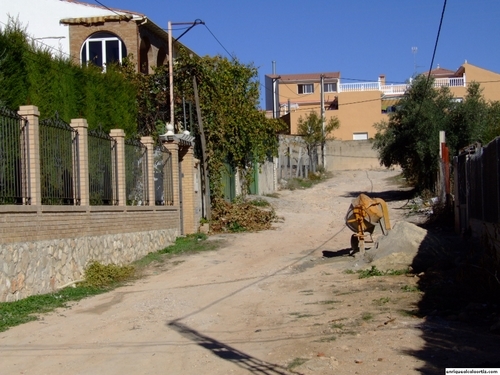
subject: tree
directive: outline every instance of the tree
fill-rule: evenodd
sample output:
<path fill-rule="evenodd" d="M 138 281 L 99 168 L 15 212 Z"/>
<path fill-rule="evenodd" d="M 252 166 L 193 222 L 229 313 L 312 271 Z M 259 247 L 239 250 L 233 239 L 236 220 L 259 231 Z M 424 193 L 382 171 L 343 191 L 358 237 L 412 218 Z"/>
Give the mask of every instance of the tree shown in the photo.
<path fill-rule="evenodd" d="M 325 125 L 323 130 L 323 120 L 315 111 L 311 111 L 304 119 L 301 115 L 298 120 L 298 134 L 301 135 L 306 145 L 312 169 L 315 164 L 312 164 L 313 160 L 315 161 L 317 154 L 317 149 L 320 145 L 323 149 L 327 139 L 334 139 L 332 132 L 340 127 L 340 123 L 337 117 L 332 117 Z"/>
<path fill-rule="evenodd" d="M 434 191 L 437 176 L 439 153 L 439 131 L 446 131 L 447 145 L 452 155 L 457 153 L 460 149 L 477 141 L 484 143 L 488 142 L 500 134 L 500 102 L 486 102 L 482 96 L 482 91 L 478 83 L 471 82 L 468 86 L 463 102 L 457 102 L 447 87 L 442 87 L 438 89 L 432 87 L 433 79 L 428 80 L 424 75 L 416 77 L 409 89 L 399 103 L 396 112 L 389 115 L 388 121 L 383 121 L 374 125 L 377 130 L 375 137 L 374 148 L 378 150 L 380 163 L 387 167 L 398 165 L 402 168 L 404 177 L 420 191 L 426 190 Z"/>
<path fill-rule="evenodd" d="M 194 56 L 182 50 L 175 64 L 175 93 L 182 93 L 186 99 L 194 102 L 192 77 L 195 76 L 197 82 L 206 143 L 211 193 L 214 198 L 222 197 L 222 189 L 221 180 L 222 172 L 225 162 L 241 172 L 244 185 L 242 190 L 245 194 L 252 182 L 253 170 L 270 156 L 277 154 L 278 144 L 277 133 L 285 129 L 285 124 L 280 120 L 266 118 L 265 113 L 258 109 L 259 97 L 259 90 L 258 71 L 253 65 L 240 63 L 237 59 L 229 60 L 221 56 L 209 57 L 211 56 L 200 57 Z M 198 136 L 198 129 L 194 128 L 194 134 Z"/>
<path fill-rule="evenodd" d="M 398 165 L 402 168 L 404 177 L 419 190 L 434 189 L 438 167 L 439 146 L 439 131 L 447 129 L 448 118 L 447 114 L 455 104 L 452 95 L 447 87 L 436 89 L 432 88 L 433 79 L 428 80 L 425 76 L 418 76 L 413 82 L 410 88 L 399 102 L 397 111 L 389 116 L 389 120 L 378 123 L 374 125 L 377 130 L 373 147 L 378 150 L 380 163 L 387 167 Z"/>

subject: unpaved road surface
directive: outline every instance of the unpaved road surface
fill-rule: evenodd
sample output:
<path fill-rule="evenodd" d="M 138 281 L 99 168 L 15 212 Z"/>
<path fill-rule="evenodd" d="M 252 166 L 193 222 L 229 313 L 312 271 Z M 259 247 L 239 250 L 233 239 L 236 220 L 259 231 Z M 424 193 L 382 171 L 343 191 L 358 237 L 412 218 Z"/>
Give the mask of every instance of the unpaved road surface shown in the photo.
<path fill-rule="evenodd" d="M 265 232 L 221 235 L 227 244 L 220 250 L 173 258 L 165 265 L 152 269 L 149 276 L 105 294 L 86 299 L 27 324 L 0 333 L 0 374 L 60 375 L 77 374 L 179 374 L 183 375 L 258 374 L 443 374 L 443 368 L 486 363 L 500 355 L 498 336 L 477 330 L 454 318 L 417 317 L 417 305 L 422 296 L 416 287 L 419 278 L 402 275 L 359 279 L 358 275 L 344 272 L 352 265 L 353 257 L 349 256 L 350 231 L 344 227 L 344 217 L 352 198 L 361 192 L 384 197 L 388 202 L 392 221 L 404 220 L 400 188 L 388 179 L 398 173 L 389 171 L 352 171 L 338 173 L 332 178 L 310 189 L 297 191 L 282 191 L 279 198 L 268 198 L 284 221 L 274 224 L 274 229 Z"/>

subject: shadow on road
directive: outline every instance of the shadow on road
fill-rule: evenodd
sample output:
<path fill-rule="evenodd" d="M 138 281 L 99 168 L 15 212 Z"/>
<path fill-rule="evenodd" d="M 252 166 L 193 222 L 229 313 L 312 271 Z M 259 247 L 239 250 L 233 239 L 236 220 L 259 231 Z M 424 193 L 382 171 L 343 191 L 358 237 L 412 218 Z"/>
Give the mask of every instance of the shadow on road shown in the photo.
<path fill-rule="evenodd" d="M 167 325 L 179 333 L 185 338 L 210 351 L 221 359 L 229 361 L 246 370 L 253 374 L 272 375 L 286 375 L 295 374 L 300 375 L 300 373 L 289 370 L 279 365 L 267 362 L 251 356 L 217 340 L 214 339 L 199 332 L 178 321 L 170 321 Z"/>
<path fill-rule="evenodd" d="M 349 197 L 353 198 L 357 198 L 360 194 L 365 194 L 372 198 L 380 198 L 387 202 L 395 201 L 399 201 L 410 200 L 415 196 L 415 192 L 412 188 L 411 190 L 392 190 L 377 192 L 356 191 L 352 191 L 342 197 L 349 198 Z"/>
<path fill-rule="evenodd" d="M 328 258 L 340 257 L 349 256 L 352 250 L 351 248 L 345 248 L 347 249 L 343 249 L 335 251 L 323 250 L 322 253 L 323 257 Z"/>
<path fill-rule="evenodd" d="M 421 336 L 425 343 L 420 350 L 401 350 L 405 353 L 425 361 L 425 365 L 417 369 L 423 374 L 443 374 L 444 368 L 500 368 L 499 350 L 500 346 L 500 285 L 489 277 L 487 268 L 484 261 L 484 251 L 478 243 L 467 242 L 454 233 L 451 228 L 442 228 L 430 227 L 426 237 L 419 247 L 414 263 L 420 258 L 415 267 L 421 267 L 421 258 L 426 258 L 426 267 L 422 271 L 418 285 L 423 294 L 415 310 L 406 313 L 425 319 L 418 327 L 421 331 Z M 445 248 L 436 246 L 436 238 L 446 241 L 450 244 Z"/>

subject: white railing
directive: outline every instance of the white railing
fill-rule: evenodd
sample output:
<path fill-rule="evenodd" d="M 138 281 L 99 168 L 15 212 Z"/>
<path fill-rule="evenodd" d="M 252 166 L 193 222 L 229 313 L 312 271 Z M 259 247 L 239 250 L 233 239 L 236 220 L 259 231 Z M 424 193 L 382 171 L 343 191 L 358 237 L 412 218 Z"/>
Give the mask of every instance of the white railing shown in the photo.
<path fill-rule="evenodd" d="M 363 82 L 359 83 L 344 83 L 339 85 L 339 92 L 344 92 L 365 91 L 376 91 L 380 90 L 380 86 L 379 82 Z"/>
<path fill-rule="evenodd" d="M 410 86 L 410 84 L 402 84 L 396 85 L 392 84 L 390 85 L 381 85 L 380 87 L 380 91 L 381 91 L 385 94 L 404 94 Z"/>
<path fill-rule="evenodd" d="M 365 82 L 361 83 L 345 83 L 338 85 L 338 92 L 345 92 L 368 91 L 380 91 L 384 94 L 403 94 L 407 91 L 411 84 L 399 84 L 383 85 L 379 82 Z M 466 83 L 465 76 L 461 77 L 451 78 L 439 78 L 434 80 L 433 88 L 445 87 L 465 87 Z"/>
<path fill-rule="evenodd" d="M 465 78 L 463 77 L 459 77 L 457 78 L 447 78 L 435 79 L 434 83 L 434 87 L 445 87 L 443 86 L 450 87 L 455 87 L 466 86 L 465 83 Z"/>

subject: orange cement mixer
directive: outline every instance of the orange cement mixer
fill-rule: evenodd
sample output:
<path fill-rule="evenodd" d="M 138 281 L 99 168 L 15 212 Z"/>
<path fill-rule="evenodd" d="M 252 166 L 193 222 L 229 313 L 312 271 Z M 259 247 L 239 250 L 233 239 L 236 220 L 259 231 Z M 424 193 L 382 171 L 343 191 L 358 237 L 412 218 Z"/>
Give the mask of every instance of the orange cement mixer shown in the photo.
<path fill-rule="evenodd" d="M 365 250 L 365 243 L 374 243 L 372 235 L 375 229 L 377 224 L 379 224 L 383 234 L 386 235 L 391 228 L 390 223 L 388 209 L 386 202 L 380 198 L 371 198 L 364 194 L 360 194 L 357 198 L 353 199 L 345 218 L 346 226 L 354 232 L 351 238 L 351 247 L 353 252 L 359 251 L 361 256 L 364 256 Z"/>

